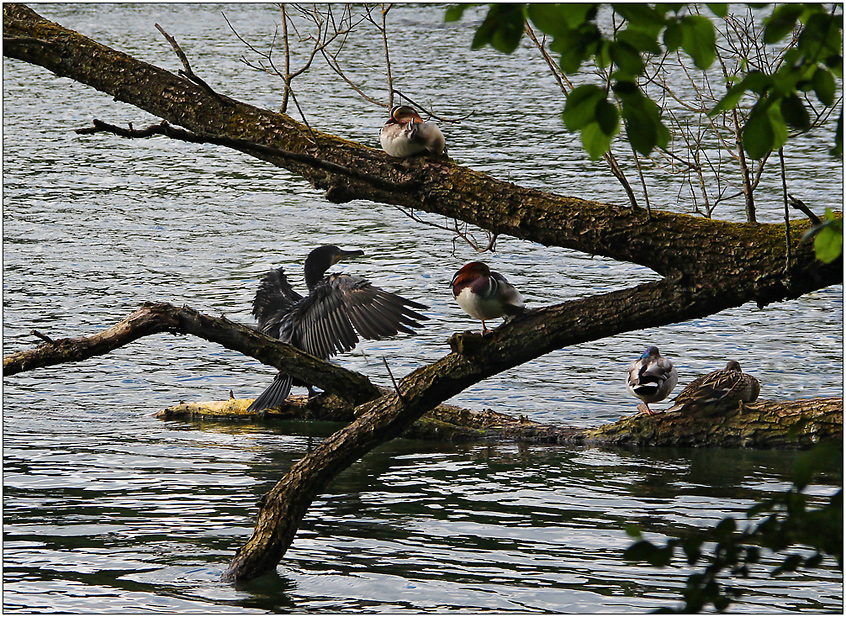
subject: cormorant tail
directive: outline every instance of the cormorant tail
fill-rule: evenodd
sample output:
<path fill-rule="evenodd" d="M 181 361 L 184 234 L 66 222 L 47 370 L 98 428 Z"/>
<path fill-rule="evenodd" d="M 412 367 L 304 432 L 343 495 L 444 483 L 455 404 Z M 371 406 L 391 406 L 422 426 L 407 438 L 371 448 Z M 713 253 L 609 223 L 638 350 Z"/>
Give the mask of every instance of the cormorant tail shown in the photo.
<path fill-rule="evenodd" d="M 290 392 L 292 384 L 292 377 L 288 373 L 279 372 L 275 377 L 270 386 L 258 397 L 253 402 L 246 410 L 256 412 L 266 409 L 278 407 L 284 402 Z"/>

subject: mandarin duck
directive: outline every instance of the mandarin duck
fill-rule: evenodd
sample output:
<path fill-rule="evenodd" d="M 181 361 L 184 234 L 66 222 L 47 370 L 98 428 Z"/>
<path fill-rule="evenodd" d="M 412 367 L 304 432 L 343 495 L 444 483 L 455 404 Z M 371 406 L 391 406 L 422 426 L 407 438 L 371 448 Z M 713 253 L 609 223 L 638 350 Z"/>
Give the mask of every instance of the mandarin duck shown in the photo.
<path fill-rule="evenodd" d="M 408 157 L 423 152 L 427 152 L 437 155 L 446 153 L 446 147 L 444 137 L 437 125 L 423 120 L 414 108 L 407 106 L 396 106 L 391 109 L 389 118 L 380 130 L 380 142 L 384 151 L 391 156 L 398 157 Z"/>
<path fill-rule="evenodd" d="M 489 332 L 484 321 L 504 316 L 506 322 L 522 312 L 525 308 L 523 297 L 500 273 L 491 271 L 487 265 L 481 262 L 470 262 L 462 267 L 454 276 L 451 282 L 453 295 L 461 308 L 472 317 L 480 320 L 482 324 L 482 335 Z"/>

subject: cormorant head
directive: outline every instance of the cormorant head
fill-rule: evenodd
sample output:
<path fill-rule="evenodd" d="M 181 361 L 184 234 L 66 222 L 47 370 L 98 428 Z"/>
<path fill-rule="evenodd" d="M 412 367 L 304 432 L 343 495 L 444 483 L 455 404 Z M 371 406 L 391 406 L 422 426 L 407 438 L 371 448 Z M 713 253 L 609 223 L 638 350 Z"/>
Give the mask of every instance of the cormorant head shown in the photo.
<path fill-rule="evenodd" d="M 311 291 L 323 277 L 327 269 L 336 263 L 342 260 L 363 256 L 364 254 L 362 250 L 345 251 L 334 245 L 324 245 L 311 251 L 306 260 L 304 265 L 306 284 Z"/>

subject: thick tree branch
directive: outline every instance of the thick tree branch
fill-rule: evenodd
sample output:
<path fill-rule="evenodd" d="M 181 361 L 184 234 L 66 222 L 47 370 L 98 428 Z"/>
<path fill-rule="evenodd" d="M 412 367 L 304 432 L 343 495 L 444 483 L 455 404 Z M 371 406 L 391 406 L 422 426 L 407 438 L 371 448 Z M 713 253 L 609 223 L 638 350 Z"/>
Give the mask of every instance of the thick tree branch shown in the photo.
<path fill-rule="evenodd" d="M 477 225 L 490 231 L 645 265 L 664 275 L 686 275 L 697 278 L 710 277 L 730 272 L 750 272 L 756 280 L 760 271 L 770 271 L 773 250 L 779 253 L 777 261 L 784 263 L 784 226 L 735 224 L 666 213 L 646 213 L 612 205 L 522 188 L 447 161 L 422 158 L 394 159 L 380 151 L 310 129 L 287 116 L 247 105 L 224 96 L 218 99 L 199 86 L 159 68 L 143 63 L 44 19 L 23 5 L 5 4 L 4 9 L 4 37 L 14 40 L 3 48 L 5 55 L 43 66 L 58 75 L 70 77 L 200 135 L 240 140 L 309 156 L 394 183 L 417 182 L 417 190 L 402 191 L 376 186 L 369 179 L 336 173 L 309 162 L 253 150 L 247 153 L 299 174 L 336 201 L 363 199 L 438 213 Z M 796 252 L 800 272 L 813 258 L 812 251 Z M 797 221 L 791 237 L 799 238 L 807 227 L 808 221 Z M 777 283 L 788 288 L 793 285 L 791 269 Z M 820 277 L 822 286 L 843 280 L 841 275 Z M 752 287 L 770 286 L 775 282 L 764 278 Z M 747 289 L 750 300 L 762 290 Z"/>
<path fill-rule="evenodd" d="M 4 376 L 66 362 L 80 361 L 109 352 L 145 336 L 166 332 L 193 335 L 253 357 L 264 363 L 285 371 L 297 378 L 343 397 L 359 405 L 381 394 L 364 376 L 341 368 L 307 354 L 291 346 L 224 318 L 213 318 L 187 307 L 178 308 L 166 303 L 147 303 L 140 309 L 101 333 L 86 337 L 64 338 L 47 342 L 31 350 L 14 353 L 4 357 L 3 364 Z"/>

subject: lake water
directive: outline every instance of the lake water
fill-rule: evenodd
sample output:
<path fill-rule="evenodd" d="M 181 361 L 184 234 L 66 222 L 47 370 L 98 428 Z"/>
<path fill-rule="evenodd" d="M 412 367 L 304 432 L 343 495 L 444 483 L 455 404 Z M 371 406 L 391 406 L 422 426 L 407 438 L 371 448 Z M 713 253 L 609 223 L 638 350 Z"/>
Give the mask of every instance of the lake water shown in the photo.
<path fill-rule="evenodd" d="M 6 611 L 88 613 L 167 612 L 390 612 L 431 610 L 551 612 L 641 612 L 675 604 L 689 570 L 681 566 L 658 570 L 624 563 L 625 525 L 636 522 L 652 541 L 709 525 L 789 486 L 796 453 L 732 450 L 616 449 L 476 444 L 461 446 L 399 440 L 383 445 L 344 472 L 312 506 L 276 574 L 239 589 L 217 579 L 253 527 L 257 500 L 307 449 L 336 426 L 289 423 L 254 425 L 156 420 L 153 413 L 176 402 L 255 396 L 268 384 L 275 370 L 190 336 L 158 335 L 86 362 L 43 369 L 4 379 L 4 606 Z M 4 353 L 35 346 L 32 328 L 55 338 L 97 333 L 149 301 L 165 301 L 251 324 L 249 306 L 259 278 L 270 266 L 284 265 L 301 291 L 301 261 L 313 246 L 330 242 L 367 253 L 343 268 L 428 305 L 431 319 L 417 336 L 363 344 L 336 361 L 387 386 L 384 356 L 397 377 L 446 354 L 451 333 L 479 327 L 455 306 L 447 285 L 456 269 L 478 255 L 443 230 L 419 225 L 391 206 L 359 202 L 335 206 L 293 174 L 219 147 L 74 134 L 95 119 L 141 127 L 157 119 L 83 86 L 14 60 L 4 59 Z M 783 400 L 842 393 L 842 288 L 838 286 L 760 309 L 751 304 L 704 319 L 626 334 L 561 350 L 481 383 L 449 402 L 528 416 L 536 421 L 591 427 L 636 411 L 623 386 L 626 365 L 651 343 L 678 366 L 681 384 L 734 358 L 762 381 L 762 398 Z M 531 48 L 511 56 L 469 49 L 475 17 L 444 25 L 442 7 L 424 5 L 391 9 L 392 59 L 397 88 L 451 118 L 476 110 L 473 120 L 443 126 L 452 156 L 460 163 L 527 186 L 608 202 L 625 203 L 625 195 L 603 166 L 589 161 L 560 123 L 561 93 Z M 255 105 L 278 108 L 280 83 L 239 63 L 245 52 L 221 14 L 247 39 L 266 50 L 280 16 L 270 5 L 64 5 L 35 5 L 41 15 L 173 72 L 181 66 L 153 24 L 159 23 L 181 43 L 195 71 L 221 92 Z M 519 287 L 533 307 L 618 289 L 657 278 L 645 268 L 501 237 L 495 254 L 482 257 Z M 356 97 L 318 63 L 313 74 L 295 81 L 300 103 L 314 127 L 376 147 L 385 111 Z M 818 571 L 768 579 L 769 558 L 751 579 L 736 581 L 746 592 L 733 611 L 842 610 L 842 575 L 831 561 Z M 791 191 L 817 211 L 842 205 L 842 164 L 827 157 L 824 137 L 807 137 L 787 153 Z M 378 42 L 352 37 L 345 58 L 356 81 L 384 100 Z M 691 209 L 668 178 L 655 169 L 652 206 L 680 211 Z M 808 490 L 821 502 L 842 484 L 842 472 L 834 469 Z M 778 192 L 759 195 L 759 220 L 781 220 Z M 737 219 L 743 204 L 731 203 L 715 215 Z"/>

